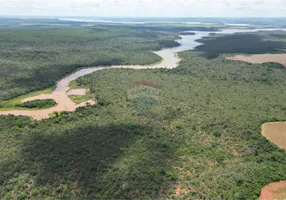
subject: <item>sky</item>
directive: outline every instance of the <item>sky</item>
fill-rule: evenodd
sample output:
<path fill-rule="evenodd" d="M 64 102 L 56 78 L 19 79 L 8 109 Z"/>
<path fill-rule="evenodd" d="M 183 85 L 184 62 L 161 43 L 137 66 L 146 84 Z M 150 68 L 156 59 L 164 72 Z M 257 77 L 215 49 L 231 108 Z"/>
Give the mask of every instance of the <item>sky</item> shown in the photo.
<path fill-rule="evenodd" d="M 114 17 L 286 17 L 286 0 L 0 0 L 0 15 L 3 16 L 91 16 Z"/>

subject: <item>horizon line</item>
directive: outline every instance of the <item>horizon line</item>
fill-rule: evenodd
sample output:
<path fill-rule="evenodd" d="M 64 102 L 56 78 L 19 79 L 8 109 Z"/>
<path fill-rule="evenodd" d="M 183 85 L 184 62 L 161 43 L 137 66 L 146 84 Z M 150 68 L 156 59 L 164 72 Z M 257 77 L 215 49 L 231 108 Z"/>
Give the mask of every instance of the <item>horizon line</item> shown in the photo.
<path fill-rule="evenodd" d="M 53 16 L 47 15 L 1 15 L 0 13 L 0 17 L 34 17 L 32 18 L 39 17 L 48 17 L 52 18 L 61 17 L 78 17 L 85 18 L 89 17 L 106 18 L 243 18 L 265 18 L 286 18 L 286 16 L 277 17 L 273 17 L 253 16 L 246 17 L 240 16 L 229 16 L 231 17 L 225 16 L 221 17 L 211 16 L 191 16 L 187 17 L 177 16 L 85 16 L 79 15 L 81 16 L 65 15 L 51 15 Z"/>

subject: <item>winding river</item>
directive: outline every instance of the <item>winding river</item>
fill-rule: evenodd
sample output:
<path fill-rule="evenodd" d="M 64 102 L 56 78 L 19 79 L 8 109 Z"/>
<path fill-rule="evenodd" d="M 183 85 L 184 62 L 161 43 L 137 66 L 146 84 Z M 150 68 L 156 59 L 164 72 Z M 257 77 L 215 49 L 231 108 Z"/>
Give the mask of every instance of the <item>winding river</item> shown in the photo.
<path fill-rule="evenodd" d="M 40 120 L 42 119 L 49 118 L 51 114 L 55 112 L 68 111 L 75 111 L 79 107 L 85 106 L 89 104 L 93 104 L 97 103 L 93 100 L 86 101 L 80 104 L 75 104 L 69 97 L 69 95 L 84 95 L 86 91 L 83 89 L 70 89 L 69 86 L 70 82 L 80 77 L 100 70 L 107 69 L 129 68 L 132 69 L 149 69 L 166 68 L 171 69 L 177 67 L 181 59 L 177 56 L 177 52 L 185 51 L 194 49 L 197 46 L 201 44 L 195 40 L 209 35 L 212 32 L 190 31 L 195 33 L 195 35 L 181 35 L 181 39 L 177 40 L 180 44 L 180 47 L 161 49 L 163 50 L 152 52 L 162 57 L 162 62 L 152 65 L 119 65 L 103 67 L 101 66 L 86 68 L 77 71 L 67 76 L 58 82 L 55 89 L 52 94 L 43 94 L 24 99 L 23 102 L 40 99 L 54 99 L 57 104 L 56 106 L 48 109 L 38 110 L 20 110 L 0 111 L 0 114 L 5 115 L 22 115 L 29 116 L 36 120 Z M 262 191 L 260 199 L 272 199 L 278 189 L 282 187 L 285 188 L 286 182 L 273 183 L 264 187 Z M 226 34 L 230 34 L 238 32 L 254 32 L 259 31 L 286 30 L 284 29 L 254 29 L 250 30 L 234 29 L 226 29 L 216 33 Z"/>
<path fill-rule="evenodd" d="M 118 65 L 103 67 L 101 66 L 85 68 L 77 71 L 67 76 L 58 82 L 55 89 L 52 94 L 43 94 L 24 99 L 23 102 L 40 99 L 53 99 L 58 104 L 53 107 L 48 109 L 34 110 L 16 110 L 0 111 L 0 115 L 23 115 L 32 117 L 34 119 L 39 120 L 49 118 L 51 114 L 55 112 L 70 111 L 75 111 L 79 107 L 85 106 L 89 104 L 93 104 L 97 103 L 93 100 L 86 101 L 80 104 L 75 104 L 69 97 L 69 95 L 84 95 L 86 91 L 82 89 L 71 90 L 69 87 L 69 83 L 74 80 L 80 77 L 100 70 L 107 69 L 127 68 L 134 69 L 151 69 L 164 68 L 171 69 L 177 67 L 181 59 L 175 53 L 188 50 L 193 50 L 197 46 L 202 44 L 196 41 L 196 40 L 206 36 L 214 32 L 193 31 L 189 31 L 195 33 L 195 35 L 180 35 L 181 39 L 177 40 L 180 44 L 180 46 L 173 48 L 168 48 L 153 52 L 162 58 L 162 62 L 152 65 Z M 230 34 L 240 32 L 272 31 L 273 30 L 284 30 L 282 29 L 226 29 L 215 33 L 224 34 Z"/>

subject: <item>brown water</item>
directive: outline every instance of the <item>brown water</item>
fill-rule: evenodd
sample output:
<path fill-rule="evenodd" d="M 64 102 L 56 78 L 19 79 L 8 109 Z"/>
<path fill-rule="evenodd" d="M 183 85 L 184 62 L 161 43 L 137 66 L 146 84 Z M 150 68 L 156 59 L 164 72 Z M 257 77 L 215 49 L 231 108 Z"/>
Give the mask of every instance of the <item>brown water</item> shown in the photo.
<path fill-rule="evenodd" d="M 49 118 L 50 114 L 55 112 L 70 111 L 75 111 L 79 107 L 85 106 L 91 104 L 96 104 L 95 100 L 91 100 L 84 102 L 80 104 L 75 104 L 69 97 L 69 95 L 84 95 L 86 90 L 82 89 L 71 90 L 69 87 L 69 83 L 74 80 L 80 77 L 100 70 L 107 69 L 117 69 L 121 68 L 138 69 L 151 69 L 164 68 L 171 69 L 177 67 L 181 59 L 175 53 L 187 50 L 191 50 L 200 45 L 196 40 L 209 35 L 209 34 L 213 32 L 191 31 L 197 33 L 194 35 L 181 35 L 181 39 L 177 40 L 181 46 L 173 48 L 163 49 L 159 51 L 153 52 L 162 58 L 162 62 L 152 65 L 118 65 L 106 67 L 100 66 L 87 68 L 79 70 L 64 78 L 57 83 L 56 88 L 52 94 L 43 94 L 25 99 L 21 101 L 23 102 L 40 99 L 54 99 L 57 104 L 56 106 L 48 109 L 38 110 L 20 110 L 0 111 L 0 114 L 5 115 L 22 115 L 29 116 L 37 120 Z M 225 34 L 229 34 L 237 32 L 253 32 L 263 30 L 280 30 L 278 29 L 257 29 L 253 30 L 231 29 L 227 29 L 217 33 Z"/>
<path fill-rule="evenodd" d="M 56 88 L 52 94 L 42 94 L 24 99 L 22 102 L 33 101 L 31 100 L 48 99 L 53 99 L 58 104 L 53 107 L 48 109 L 36 110 L 20 110 L 0 111 L 0 114 L 5 115 L 10 115 L 8 114 L 17 115 L 23 115 L 32 117 L 34 119 L 39 120 L 49 118 L 51 114 L 55 112 L 70 111 L 75 111 L 79 107 L 83 107 L 88 105 L 92 105 L 96 103 L 95 100 L 91 100 L 84 102 L 80 104 L 75 104 L 69 97 L 69 95 L 85 95 L 85 89 L 70 89 L 69 86 L 70 82 L 80 77 L 91 73 L 97 71 L 105 69 L 116 69 L 120 68 L 141 69 L 171 68 L 176 67 L 180 61 L 180 58 L 177 57 L 174 51 L 166 49 L 159 51 L 153 52 L 163 58 L 162 62 L 152 65 L 148 65 L 144 66 L 140 65 L 119 65 L 104 67 L 93 67 L 82 69 L 64 78 L 57 83 Z"/>

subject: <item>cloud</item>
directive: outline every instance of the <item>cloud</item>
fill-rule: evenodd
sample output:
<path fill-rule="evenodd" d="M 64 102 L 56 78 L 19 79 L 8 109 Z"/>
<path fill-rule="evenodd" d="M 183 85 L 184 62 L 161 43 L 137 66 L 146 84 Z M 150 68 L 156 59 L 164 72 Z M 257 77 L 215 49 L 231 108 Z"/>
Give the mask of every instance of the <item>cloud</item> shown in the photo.
<path fill-rule="evenodd" d="M 58 16 L 62 15 L 69 16 L 138 16 L 145 17 L 151 16 L 160 17 L 160 16 L 167 17 L 209 17 L 256 17 L 260 16 L 267 17 L 279 17 L 286 16 L 286 0 L 0 0 L 0 13 L 3 15 L 39 15 Z"/>

